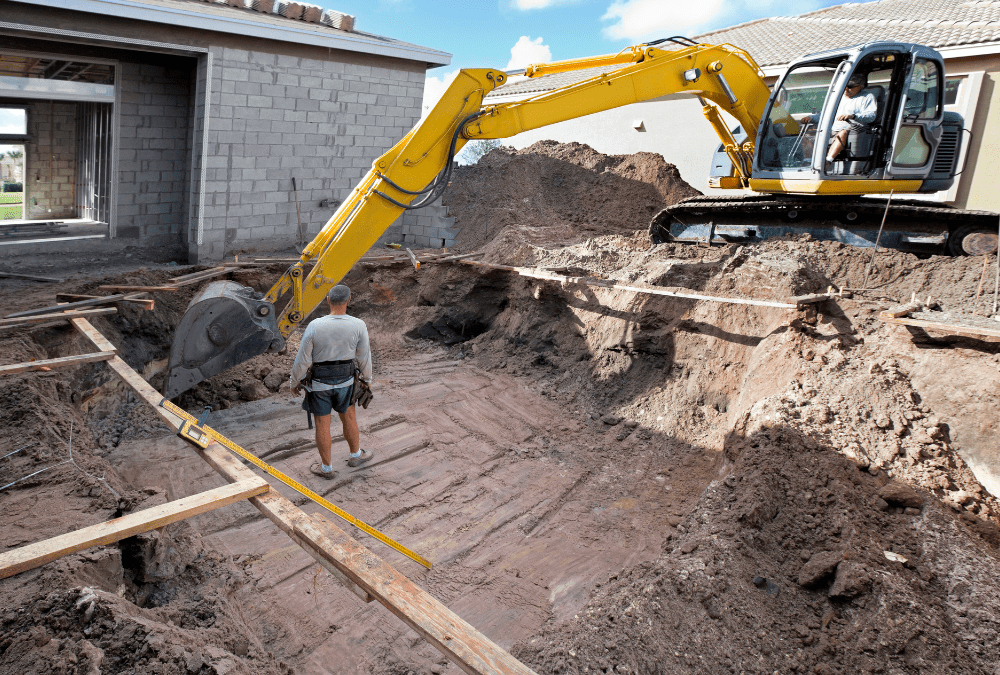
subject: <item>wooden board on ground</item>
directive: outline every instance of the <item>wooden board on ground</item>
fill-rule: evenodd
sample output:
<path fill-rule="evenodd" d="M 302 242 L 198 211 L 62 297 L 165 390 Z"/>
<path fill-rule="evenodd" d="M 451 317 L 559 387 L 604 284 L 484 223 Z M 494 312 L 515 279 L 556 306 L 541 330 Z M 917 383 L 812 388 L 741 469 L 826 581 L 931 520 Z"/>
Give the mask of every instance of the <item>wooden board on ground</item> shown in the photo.
<path fill-rule="evenodd" d="M 121 285 L 103 285 L 98 287 L 98 290 L 120 291 L 141 292 L 176 292 L 179 287 L 166 285 L 156 286 L 143 286 Z"/>
<path fill-rule="evenodd" d="M 7 278 L 46 282 L 62 283 L 66 280 L 59 278 L 48 277 L 33 275 L 29 275 L 6 272 L 0 272 L 0 277 Z"/>
<path fill-rule="evenodd" d="M 586 277 L 570 277 L 531 268 L 526 268 L 501 265 L 463 259 L 458 262 L 462 264 L 488 269 L 512 272 L 524 277 L 535 278 L 565 284 L 580 284 L 589 286 L 671 297 L 725 303 L 794 309 L 799 306 L 794 302 L 781 302 L 748 298 L 738 298 L 700 294 L 683 291 L 673 291 L 652 287 L 621 284 L 611 281 Z"/>
<path fill-rule="evenodd" d="M 916 327 L 950 333 L 996 337 L 1000 338 L 1000 322 L 985 317 L 965 315 L 953 315 L 949 313 L 937 312 L 912 312 L 905 316 L 892 317 L 880 315 L 880 319 L 886 323 Z"/>
<path fill-rule="evenodd" d="M 84 300 L 104 300 L 109 296 L 99 296 L 79 294 L 56 293 L 56 302 L 74 302 Z M 151 298 L 143 298 L 128 296 L 122 299 L 110 301 L 115 303 L 120 302 L 133 304 L 137 305 L 146 310 L 153 310 L 155 306 L 155 300 Z M 136 296 L 143 294 L 134 294 Z"/>
<path fill-rule="evenodd" d="M 255 475 L 249 478 L 201 493 L 180 499 L 19 548 L 0 553 L 0 579 L 38 567 L 64 556 L 95 546 L 109 544 L 140 533 L 157 529 L 171 523 L 267 492 L 270 486 L 265 480 Z"/>
<path fill-rule="evenodd" d="M 310 549 L 329 560 L 334 565 L 467 673 L 474 675 L 482 673 L 533 675 L 532 671 L 429 594 L 336 527 L 321 514 L 314 514 L 309 522 L 297 522 L 296 531 Z"/>
<path fill-rule="evenodd" d="M 77 355 L 52 359 L 48 359 L 0 366 L 0 375 L 13 374 L 32 371 L 47 370 L 56 367 L 65 367 L 100 361 L 106 361 L 116 356 L 115 351 L 104 351 L 96 353 Z"/>
<path fill-rule="evenodd" d="M 116 294 L 109 296 L 103 296 L 98 298 L 48 306 L 6 315 L 6 318 L 24 317 L 57 312 L 80 308 L 112 303 L 125 299 L 130 296 L 123 294 Z"/>
<path fill-rule="evenodd" d="M 96 309 L 72 310 L 61 313 L 41 314 L 28 317 L 8 318 L 0 319 L 0 326 L 17 324 L 34 323 L 56 320 L 67 320 L 78 317 L 86 317 L 116 313 L 117 308 L 100 308 Z"/>

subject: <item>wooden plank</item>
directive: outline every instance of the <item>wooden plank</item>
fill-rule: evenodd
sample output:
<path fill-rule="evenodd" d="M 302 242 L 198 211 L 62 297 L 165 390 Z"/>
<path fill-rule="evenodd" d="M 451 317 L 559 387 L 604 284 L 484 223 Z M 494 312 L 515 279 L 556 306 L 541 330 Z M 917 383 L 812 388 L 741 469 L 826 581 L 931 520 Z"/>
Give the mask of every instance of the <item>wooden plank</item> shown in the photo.
<path fill-rule="evenodd" d="M 648 294 L 714 302 L 795 309 L 798 306 L 794 303 L 759 300 L 747 298 L 738 298 L 672 291 L 653 287 L 645 287 L 623 284 L 586 277 L 569 277 L 539 270 L 486 263 L 480 261 L 466 260 L 459 260 L 461 264 L 490 269 L 494 269 L 512 272 L 522 276 L 558 282 L 564 284 L 576 284 Z"/>
<path fill-rule="evenodd" d="M 24 372 L 46 370 L 56 367 L 71 366 L 100 361 L 106 361 L 116 356 L 114 351 L 104 351 L 100 352 L 50 359 L 0 366 L 0 375 L 14 374 Z"/>
<path fill-rule="evenodd" d="M 793 297 L 788 300 L 798 305 L 813 304 L 836 298 L 851 298 L 853 294 L 845 292 L 832 292 L 807 294 Z"/>
<path fill-rule="evenodd" d="M 78 317 L 85 317 L 110 314 L 117 312 L 117 308 L 105 308 L 78 310 L 71 310 L 63 313 L 41 314 L 28 317 L 8 318 L 0 319 L 0 326 L 18 324 L 33 323 L 63 319 L 67 320 Z"/>
<path fill-rule="evenodd" d="M 879 318 L 896 318 L 903 317 L 911 312 L 918 311 L 924 306 L 919 302 L 911 302 L 902 305 L 894 306 L 880 312 Z"/>
<path fill-rule="evenodd" d="M 300 521 L 296 522 L 296 532 L 310 549 L 323 556 L 463 670 L 471 675 L 487 674 L 534 675 L 533 671 L 524 665 L 399 572 L 341 531 L 321 514 L 314 514 L 309 522 Z"/>
<path fill-rule="evenodd" d="M 920 320 L 907 317 L 895 318 L 885 317 L 879 316 L 884 322 L 893 324 L 911 326 L 942 331 L 975 335 L 983 335 L 993 337 L 1000 337 L 1000 329 L 990 329 L 983 327 L 933 321 Z"/>
<path fill-rule="evenodd" d="M 170 279 L 167 283 L 171 286 L 181 287 L 198 283 L 204 280 L 228 274 L 239 268 L 227 267 L 219 267 Z"/>
<path fill-rule="evenodd" d="M 0 553 L 0 580 L 43 565 L 69 554 L 95 546 L 109 544 L 143 532 L 147 532 L 184 519 L 245 499 L 268 492 L 271 486 L 263 479 L 255 475 L 249 478 L 188 497 L 184 497 L 170 502 L 19 548 Z"/>
<path fill-rule="evenodd" d="M 6 318 L 24 317 L 56 312 L 79 308 L 112 303 L 126 298 L 126 294 L 117 294 L 93 299 L 54 305 L 6 315 Z"/>
<path fill-rule="evenodd" d="M 133 304 L 137 305 L 146 310 L 152 310 L 155 306 L 155 300 L 151 298 L 144 298 L 127 296 L 120 300 L 112 300 L 111 302 L 116 303 L 120 302 Z M 79 294 L 57 293 L 56 298 L 57 302 L 73 302 L 81 300 L 98 299 L 104 299 L 110 296 L 99 296 Z M 138 293 L 133 296 L 144 295 Z M 99 303 L 102 304 L 112 304 L 110 303 Z"/>
<path fill-rule="evenodd" d="M 182 420 L 175 415 L 159 405 L 164 397 L 120 358 L 116 356 L 106 362 L 110 368 L 139 396 L 152 406 L 155 413 L 169 426 L 176 430 L 180 428 Z M 301 544 L 294 532 L 294 518 L 308 516 L 276 490 L 264 495 L 252 498 L 251 503 L 297 543 Z M 213 442 L 204 450 L 197 449 L 202 458 L 219 473 L 231 482 L 247 479 L 257 475 L 234 455 L 218 443 Z M 324 559 L 312 553 L 310 548 L 302 547 L 320 564 L 329 571 L 352 592 L 367 603 L 373 599 L 364 591 Z M 108 341 L 84 319 L 77 319 L 72 322 L 94 345 Z"/>
<path fill-rule="evenodd" d="M 97 330 L 84 318 L 75 318 L 70 321 L 95 347 L 101 351 L 108 352 L 116 352 L 118 349 Z"/>
<path fill-rule="evenodd" d="M 175 292 L 178 290 L 178 286 L 141 286 L 119 285 L 103 285 L 98 287 L 98 290 L 123 291 L 140 292 Z"/>
<path fill-rule="evenodd" d="M 63 283 L 65 280 L 60 278 L 56 278 L 32 275 L 19 274 L 7 272 L 0 272 L 0 277 L 45 282 Z"/>

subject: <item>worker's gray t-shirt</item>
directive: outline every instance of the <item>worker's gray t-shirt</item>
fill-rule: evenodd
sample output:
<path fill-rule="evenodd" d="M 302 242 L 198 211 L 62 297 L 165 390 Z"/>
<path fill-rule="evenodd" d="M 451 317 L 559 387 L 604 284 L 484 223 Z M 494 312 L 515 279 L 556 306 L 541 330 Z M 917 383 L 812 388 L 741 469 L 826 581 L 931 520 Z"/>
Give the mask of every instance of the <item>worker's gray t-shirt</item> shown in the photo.
<path fill-rule="evenodd" d="M 329 315 L 313 320 L 305 329 L 290 375 L 290 385 L 293 387 L 302 380 L 313 363 L 354 359 L 363 379 L 370 383 L 372 376 L 372 362 L 367 327 L 361 319 L 344 314 L 342 315 Z M 342 382 L 331 384 L 315 382 L 310 386 L 313 391 L 321 391 L 348 386 L 353 382 L 353 377 Z"/>

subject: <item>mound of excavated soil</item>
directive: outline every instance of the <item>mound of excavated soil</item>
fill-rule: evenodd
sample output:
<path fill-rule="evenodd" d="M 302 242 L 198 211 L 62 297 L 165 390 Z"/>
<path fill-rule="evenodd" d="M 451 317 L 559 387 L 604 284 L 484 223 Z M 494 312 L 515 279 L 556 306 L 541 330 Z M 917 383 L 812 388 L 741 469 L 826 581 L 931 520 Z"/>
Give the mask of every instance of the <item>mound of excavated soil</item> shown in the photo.
<path fill-rule="evenodd" d="M 579 241 L 588 236 L 645 230 L 653 216 L 666 206 L 700 193 L 685 182 L 675 167 L 658 154 L 642 152 L 631 155 L 604 155 L 581 143 L 560 144 L 553 141 L 541 141 L 521 150 L 503 147 L 492 151 L 474 165 L 457 168 L 444 199 L 459 231 L 455 244 L 463 250 L 479 250 L 507 228 L 515 230 L 520 242 L 547 243 Z"/>

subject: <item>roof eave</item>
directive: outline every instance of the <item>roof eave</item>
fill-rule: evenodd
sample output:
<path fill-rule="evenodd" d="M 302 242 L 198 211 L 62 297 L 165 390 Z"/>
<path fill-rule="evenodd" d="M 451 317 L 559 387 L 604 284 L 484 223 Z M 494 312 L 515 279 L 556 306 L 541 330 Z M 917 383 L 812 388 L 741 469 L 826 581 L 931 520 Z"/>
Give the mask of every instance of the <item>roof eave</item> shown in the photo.
<path fill-rule="evenodd" d="M 264 24 L 243 18 L 234 12 L 234 16 L 207 15 L 191 9 L 153 6 L 130 0 L 61 0 L 58 8 L 105 16 L 114 16 L 134 20 L 259 38 L 390 57 L 426 63 L 430 67 L 449 65 L 451 61 L 451 54 L 429 48 L 406 44 L 387 44 L 368 39 L 359 34 L 330 29 L 330 35 L 296 26 L 294 22 L 288 21 L 288 26 Z M 52 0 L 13 0 L 22 3 L 52 8 Z"/>

